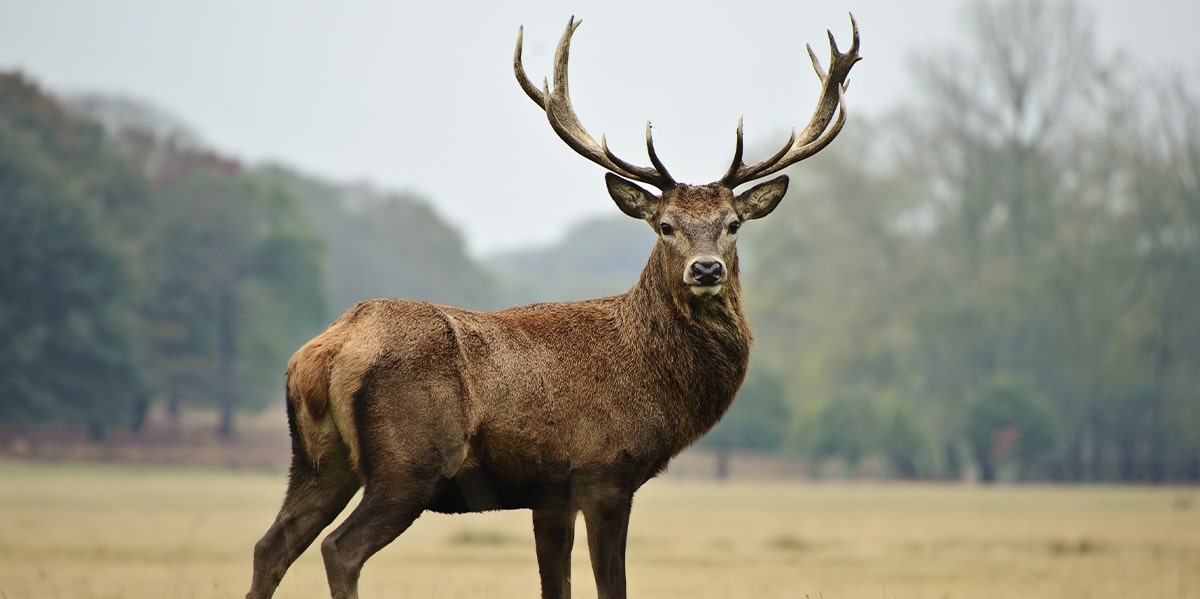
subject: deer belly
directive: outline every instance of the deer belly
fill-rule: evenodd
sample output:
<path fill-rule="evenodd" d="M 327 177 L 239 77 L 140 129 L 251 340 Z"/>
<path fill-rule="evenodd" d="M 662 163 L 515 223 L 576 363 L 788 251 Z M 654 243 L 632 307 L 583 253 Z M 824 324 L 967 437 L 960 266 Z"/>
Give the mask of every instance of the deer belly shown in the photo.
<path fill-rule="evenodd" d="M 565 479 L 557 480 L 553 477 L 543 477 L 519 479 L 495 476 L 484 467 L 476 467 L 464 471 L 458 475 L 444 481 L 439 492 L 427 509 L 441 513 L 466 513 L 498 510 L 559 508 L 567 505 L 569 498 L 569 485 Z"/>

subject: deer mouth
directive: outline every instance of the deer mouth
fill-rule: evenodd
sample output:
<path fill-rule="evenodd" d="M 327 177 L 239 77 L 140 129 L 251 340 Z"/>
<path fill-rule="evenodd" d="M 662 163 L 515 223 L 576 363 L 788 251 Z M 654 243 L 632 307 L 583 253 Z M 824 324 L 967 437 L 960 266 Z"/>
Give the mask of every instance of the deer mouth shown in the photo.
<path fill-rule="evenodd" d="M 722 290 L 723 284 L 704 285 L 700 284 L 693 284 L 688 286 L 692 293 L 698 296 L 703 297 L 715 296 Z"/>

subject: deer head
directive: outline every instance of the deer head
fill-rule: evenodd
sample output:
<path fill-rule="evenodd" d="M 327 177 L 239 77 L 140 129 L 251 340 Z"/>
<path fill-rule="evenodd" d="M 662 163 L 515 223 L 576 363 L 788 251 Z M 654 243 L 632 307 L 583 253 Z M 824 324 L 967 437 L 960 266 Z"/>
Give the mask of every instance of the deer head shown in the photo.
<path fill-rule="evenodd" d="M 646 125 L 646 143 L 651 167 L 634 165 L 616 156 L 607 146 L 604 135 L 599 143 L 585 130 L 574 111 L 569 97 L 568 64 L 571 37 L 581 22 L 571 18 L 556 48 L 552 89 L 545 79 L 540 89 L 528 78 L 522 63 L 523 27 L 519 32 L 514 58 L 515 75 L 524 92 L 544 111 L 553 130 L 577 153 L 607 169 L 606 184 L 611 197 L 624 214 L 646 221 L 659 234 L 659 257 L 667 271 L 681 273 L 677 280 L 698 296 L 716 296 L 736 270 L 736 234 L 745 221 L 764 217 L 773 211 L 787 192 L 788 176 L 782 175 L 735 194 L 734 190 L 740 185 L 769 176 L 822 150 L 837 136 L 847 119 L 844 97 L 849 70 L 858 61 L 859 37 L 857 25 L 851 14 L 852 42 L 848 52 L 840 52 L 830 31 L 831 67 L 826 73 L 810 45 L 808 51 L 815 71 L 823 84 L 818 104 L 807 126 L 797 136 L 794 128 L 786 145 L 764 161 L 749 165 L 743 162 L 743 127 L 739 117 L 734 158 L 728 170 L 718 181 L 704 185 L 679 184 L 671 176 L 655 152 L 649 120 Z M 659 189 L 662 195 L 656 195 L 636 183 L 643 183 Z"/>

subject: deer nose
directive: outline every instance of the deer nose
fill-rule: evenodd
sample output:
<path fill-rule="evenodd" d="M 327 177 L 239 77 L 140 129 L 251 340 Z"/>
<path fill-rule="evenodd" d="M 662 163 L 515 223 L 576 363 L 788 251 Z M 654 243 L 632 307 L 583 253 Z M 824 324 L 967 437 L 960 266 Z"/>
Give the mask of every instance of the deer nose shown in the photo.
<path fill-rule="evenodd" d="M 724 265 L 720 260 L 712 259 L 699 259 L 692 263 L 690 269 L 692 277 L 698 285 L 708 286 L 715 285 L 723 281 L 725 277 L 725 269 Z"/>

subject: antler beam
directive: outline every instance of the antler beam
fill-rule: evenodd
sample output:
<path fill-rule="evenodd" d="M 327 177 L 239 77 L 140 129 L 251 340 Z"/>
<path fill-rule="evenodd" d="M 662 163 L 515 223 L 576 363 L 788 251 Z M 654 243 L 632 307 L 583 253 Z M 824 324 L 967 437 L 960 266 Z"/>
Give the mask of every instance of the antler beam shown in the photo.
<path fill-rule="evenodd" d="M 846 120 L 846 110 L 844 94 L 847 88 L 846 78 L 854 64 L 862 58 L 858 55 L 859 33 L 856 21 L 851 13 L 852 44 L 846 53 L 839 52 L 833 33 L 828 32 L 831 51 L 830 70 L 825 72 L 811 46 L 807 47 L 814 69 L 823 84 L 819 102 L 808 124 L 797 138 L 794 128 L 788 142 L 770 158 L 752 165 L 747 165 L 742 162 L 744 149 L 742 121 L 739 119 L 734 157 L 730 167 L 719 183 L 731 189 L 741 184 L 770 175 L 786 167 L 809 157 L 826 147 L 840 132 Z M 836 111 L 838 120 L 828 127 Z"/>
<path fill-rule="evenodd" d="M 514 57 L 514 69 L 518 82 L 527 95 L 544 110 L 552 128 L 567 145 L 584 157 L 621 176 L 651 185 L 663 190 L 675 187 L 676 183 L 657 156 L 653 144 L 650 121 L 646 125 L 646 140 L 648 152 L 653 168 L 637 166 L 619 158 L 608 148 L 604 135 L 598 144 L 582 125 L 572 106 L 569 95 L 568 72 L 569 47 L 572 35 L 581 22 L 572 17 L 558 44 L 555 55 L 553 91 L 545 80 L 541 90 L 532 82 L 526 73 L 522 62 L 523 26 L 519 31 Z"/>

